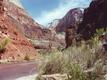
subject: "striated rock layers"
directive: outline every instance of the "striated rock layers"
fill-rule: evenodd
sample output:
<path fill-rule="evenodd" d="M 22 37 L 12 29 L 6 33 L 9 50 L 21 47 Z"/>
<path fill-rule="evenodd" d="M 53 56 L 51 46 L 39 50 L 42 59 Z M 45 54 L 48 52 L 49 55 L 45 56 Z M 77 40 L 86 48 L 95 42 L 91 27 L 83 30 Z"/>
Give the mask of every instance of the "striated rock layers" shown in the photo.
<path fill-rule="evenodd" d="M 7 0 L 0 0 L 0 61 L 17 61 L 24 60 L 26 56 L 29 56 L 30 59 L 34 59 L 37 53 L 37 52 L 27 39 L 23 34 L 23 31 L 22 30 L 26 31 L 24 30 L 26 30 L 24 26 L 26 23 L 26 26 L 28 22 L 31 21 L 29 25 L 28 23 L 29 26 L 37 23 L 32 22 L 32 19 L 28 16 L 27 16 L 26 12 L 23 12 L 23 9 L 15 5 Z M 6 42 L 7 41 L 4 41 L 7 37 L 10 41 L 9 41 L 7 45 Z M 2 51 L 2 49 L 5 49 L 5 51 Z M 3 44 L 6 44 L 4 47 Z M 30 27 L 25 27 L 28 28 Z M 24 29 L 21 29 L 22 28 Z"/>
<path fill-rule="evenodd" d="M 59 20 L 58 25 L 56 27 L 56 32 L 65 32 L 67 27 L 70 27 L 71 25 L 75 25 L 79 24 L 82 19 L 83 13 L 81 8 L 73 8 L 75 9 L 71 9 L 63 18 Z"/>
<path fill-rule="evenodd" d="M 33 38 L 34 39 L 42 38 L 43 36 L 42 28 L 40 26 L 42 25 L 40 25 L 31 18 L 31 16 L 29 16 L 29 15 L 25 10 L 22 5 L 21 6 L 20 0 L 9 0 L 9 2 L 5 3 L 5 8 L 6 6 L 7 12 L 6 10 L 7 15 L 14 19 L 14 21 L 17 21 L 19 26 L 18 27 L 23 34 L 27 37 L 31 39 Z"/>
<path fill-rule="evenodd" d="M 57 33 L 61 32 L 65 32 L 66 33 L 65 38 L 66 44 L 66 48 L 70 46 L 73 42 L 74 41 L 76 36 L 76 32 L 78 28 L 79 23 L 82 21 L 83 14 L 83 10 L 80 8 L 75 8 L 73 9 L 72 9 L 61 19 L 56 27 L 56 31 Z"/>
<path fill-rule="evenodd" d="M 8 15 L 14 19 L 16 22 L 17 20 L 19 26 L 18 27 L 19 30 L 28 38 L 32 40 L 36 40 L 35 45 L 34 44 L 35 48 L 43 49 L 41 48 L 47 48 L 49 49 L 50 44 L 51 46 L 52 47 L 58 47 L 63 44 L 59 42 L 61 42 L 60 40 L 62 39 L 59 39 L 59 35 L 58 37 L 54 29 L 43 28 L 43 26 L 34 21 L 28 14 L 23 7 L 19 1 L 21 0 L 12 0 L 11 2 L 6 4 L 7 10 Z M 43 44 L 46 43 L 45 45 Z M 63 40 L 62 42 L 64 42 Z M 17 3 L 19 4 L 16 4 Z"/>

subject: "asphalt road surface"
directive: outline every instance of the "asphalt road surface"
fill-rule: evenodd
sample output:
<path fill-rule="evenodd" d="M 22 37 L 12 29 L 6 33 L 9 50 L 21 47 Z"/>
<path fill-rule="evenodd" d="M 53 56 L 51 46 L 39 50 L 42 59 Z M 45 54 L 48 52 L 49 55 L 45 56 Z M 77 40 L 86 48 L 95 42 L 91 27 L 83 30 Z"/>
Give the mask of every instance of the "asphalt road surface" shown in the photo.
<path fill-rule="evenodd" d="M 23 63 L 9 64 L 0 64 L 0 80 L 14 80 L 20 77 L 32 75 L 36 74 L 36 63 L 34 62 L 29 62 L 27 63 Z"/>

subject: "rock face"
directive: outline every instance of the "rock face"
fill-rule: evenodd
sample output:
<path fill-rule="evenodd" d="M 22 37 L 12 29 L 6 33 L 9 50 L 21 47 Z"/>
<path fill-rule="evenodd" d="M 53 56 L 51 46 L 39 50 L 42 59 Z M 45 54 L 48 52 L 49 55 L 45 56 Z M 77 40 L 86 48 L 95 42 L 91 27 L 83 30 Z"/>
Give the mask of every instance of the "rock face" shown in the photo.
<path fill-rule="evenodd" d="M 34 40 L 36 39 L 30 41 L 34 44 L 34 45 L 36 49 L 44 49 L 49 50 L 49 51 L 53 49 L 64 48 L 65 46 L 65 35 L 59 34 L 57 34 L 54 28 L 47 29 L 46 28 L 42 29 L 42 30 L 44 34 L 43 33 L 44 36 L 40 39 L 38 39 Z"/>
<path fill-rule="evenodd" d="M 78 22 L 79 24 L 82 19 L 82 15 L 83 15 L 82 9 L 78 8 L 73 8 L 75 9 L 71 9 L 61 20 L 60 19 L 58 25 L 56 27 L 56 31 L 59 32 L 65 32 L 67 27 L 68 27 L 72 25 L 76 25 Z"/>
<path fill-rule="evenodd" d="M 18 29 L 28 38 L 36 41 L 35 48 L 40 48 L 38 49 L 46 48 L 50 49 L 48 48 L 51 44 L 51 48 L 52 46 L 56 47 L 57 46 L 53 44 L 57 44 L 59 42 L 60 44 L 60 40 L 55 36 L 57 35 L 54 29 L 50 29 L 42 28 L 41 25 L 34 21 L 28 14 L 24 9 L 20 2 L 19 1 L 21 0 L 16 0 L 14 1 L 15 0 L 11 1 L 12 2 L 6 4 L 7 6 L 6 5 L 7 9 L 7 12 L 8 16 L 12 17 L 12 18 L 20 24 L 17 24 L 21 26 L 18 26 Z M 48 42 L 46 45 L 45 42 Z M 59 43 L 58 47 L 60 45 Z M 39 46 L 38 44 L 39 42 Z M 16 4 L 17 3 L 19 4 Z M 42 45 L 44 46 L 41 46 Z"/>
<path fill-rule="evenodd" d="M 5 6 L 7 10 L 6 12 L 8 16 L 9 16 L 19 23 L 18 25 L 21 25 L 19 26 L 18 27 L 25 36 L 31 39 L 36 39 L 44 37 L 43 36 L 42 28 L 41 28 L 39 24 L 32 19 L 30 15 L 29 17 L 29 15 L 25 10 L 19 1 L 21 0 L 9 0 L 9 2 L 5 3 Z"/>
<path fill-rule="evenodd" d="M 90 5 L 86 10 L 85 8 L 83 20 L 78 29 L 78 34 L 81 34 L 82 38 L 86 40 L 91 38 L 95 32 L 97 28 L 98 29 L 103 28 L 107 28 L 107 0 L 93 0 Z"/>
<path fill-rule="evenodd" d="M 64 16 L 65 17 L 61 19 L 56 27 L 56 32 L 65 32 L 66 33 L 65 38 L 66 44 L 66 48 L 70 46 L 75 40 L 76 34 L 77 29 L 79 24 L 82 20 L 83 13 L 82 9 L 78 8 L 74 8 L 76 9 L 72 9 Z"/>
<path fill-rule="evenodd" d="M 18 6 L 18 7 L 23 8 L 24 8 L 22 4 L 21 5 L 21 0 L 8 0 L 11 2 Z"/>
<path fill-rule="evenodd" d="M 5 47 L 4 46 L 5 50 L 4 52 L 0 51 L 0 60 L 13 61 L 17 60 L 15 61 L 25 60 L 23 59 L 27 56 L 32 59 L 35 58 L 35 57 L 37 53 L 35 49 L 34 48 L 23 34 L 22 31 L 24 29 L 20 29 L 25 27 L 22 26 L 26 24 L 24 23 L 26 22 L 27 24 L 28 20 L 28 18 L 29 18 L 30 18 L 29 20 L 31 20 L 31 18 L 29 17 L 26 18 L 26 19 L 24 18 L 28 15 L 24 15 L 27 14 L 22 12 L 24 11 L 20 8 L 14 5 L 13 3 L 9 2 L 7 1 L 9 0 L 0 0 L 0 49 L 2 49 L 1 44 L 3 47 L 3 45 L 2 41 L 6 38 L 8 37 L 10 40 L 10 41 Z M 22 14 L 17 14 L 18 10 L 20 10 L 19 12 Z M 31 22 L 32 23 L 28 25 L 35 24 Z M 24 21 L 24 20 L 27 20 L 25 22 Z M 19 16 L 16 16 L 17 15 Z"/>
<path fill-rule="evenodd" d="M 12 18 L 14 23 L 17 23 L 17 28 L 20 32 L 21 33 L 26 37 L 32 40 L 34 40 L 35 43 L 34 44 L 35 48 L 40 49 L 47 48 L 48 50 L 50 46 L 52 47 L 56 47 L 56 48 L 60 46 L 61 44 L 62 46 L 62 41 L 60 38 L 59 40 L 60 36 L 57 36 L 56 32 L 55 32 L 54 28 L 49 29 L 43 28 L 42 29 L 41 25 L 34 21 L 25 10 L 22 5 L 21 6 L 20 0 L 4 0 L 3 4 L 5 11 L 3 12 L 7 15 Z M 63 41 L 64 43 L 64 38 Z"/>
<path fill-rule="evenodd" d="M 76 25 L 71 25 L 71 28 L 70 25 L 67 29 L 66 27 L 66 42 L 67 46 L 65 47 L 71 46 L 73 42 L 73 40 L 74 40 L 79 37 L 76 36 L 79 35 L 81 39 L 87 40 L 91 38 L 94 34 L 96 31 L 96 29 L 105 28 L 107 28 L 107 10 L 106 12 L 107 6 L 107 0 L 93 0 L 88 8 L 84 10 L 83 18 L 82 22 L 75 26 Z"/>

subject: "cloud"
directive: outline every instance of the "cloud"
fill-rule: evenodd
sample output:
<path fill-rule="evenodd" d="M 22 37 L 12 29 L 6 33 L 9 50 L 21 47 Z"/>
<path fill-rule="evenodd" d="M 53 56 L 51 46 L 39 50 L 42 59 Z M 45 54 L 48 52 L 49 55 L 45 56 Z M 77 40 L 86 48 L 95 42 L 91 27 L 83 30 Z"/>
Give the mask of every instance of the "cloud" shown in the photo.
<path fill-rule="evenodd" d="M 54 9 L 50 11 L 42 11 L 42 12 L 41 16 L 37 17 L 36 20 L 41 24 L 46 25 L 51 22 L 51 21 L 55 19 L 59 19 L 63 17 L 71 8 L 82 7 L 82 8 L 87 7 L 90 1 L 91 0 L 60 0 L 60 2 L 59 6 Z"/>

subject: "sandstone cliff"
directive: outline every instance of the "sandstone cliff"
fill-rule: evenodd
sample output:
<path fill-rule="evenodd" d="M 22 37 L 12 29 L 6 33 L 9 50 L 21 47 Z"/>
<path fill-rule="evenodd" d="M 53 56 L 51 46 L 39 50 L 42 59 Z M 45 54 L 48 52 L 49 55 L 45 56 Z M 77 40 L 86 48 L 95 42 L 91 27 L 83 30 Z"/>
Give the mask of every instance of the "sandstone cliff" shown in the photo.
<path fill-rule="evenodd" d="M 21 22 L 18 18 L 23 18 L 28 15 L 24 15 L 27 13 L 23 13 L 23 9 L 22 9 L 19 7 L 10 2 L 7 1 L 9 0 L 1 0 L 0 3 L 0 61 L 4 60 L 9 61 L 17 61 L 24 60 L 26 56 L 29 56 L 29 58 L 34 59 L 37 53 L 37 52 L 31 44 L 23 34 L 22 32 L 23 32 L 21 28 L 25 28 L 23 26 L 24 24 L 23 19 L 20 20 L 22 20 Z M 5 40 L 7 37 L 10 41 L 7 43 Z M 17 14 L 17 11 L 20 10 L 19 12 L 22 13 L 21 15 Z M 28 20 L 24 22 L 26 22 L 29 20 L 27 19 L 31 17 L 28 17 L 24 20 Z M 31 22 L 30 26 L 31 24 L 35 24 Z M 4 46 L 2 45 L 7 44 Z M 31 18 L 30 20 L 32 20 Z M 3 51 L 4 50 L 6 51 Z"/>
<path fill-rule="evenodd" d="M 67 27 L 70 27 L 68 26 L 79 24 L 82 19 L 83 13 L 82 9 L 80 8 L 73 8 L 75 9 L 71 9 L 61 20 L 60 18 L 58 25 L 56 27 L 56 31 L 59 32 L 65 32 Z"/>
<path fill-rule="evenodd" d="M 6 6 L 7 12 L 6 10 L 7 15 L 14 19 L 16 21 L 17 21 L 20 26 L 18 26 L 18 27 L 25 36 L 31 39 L 33 38 L 34 39 L 41 38 L 43 36 L 42 29 L 38 23 L 33 20 L 31 16 L 29 16 L 29 15 L 26 11 L 22 6 L 20 2 L 19 3 L 20 0 L 11 1 L 11 0 L 9 2 L 5 3 L 5 8 Z"/>

